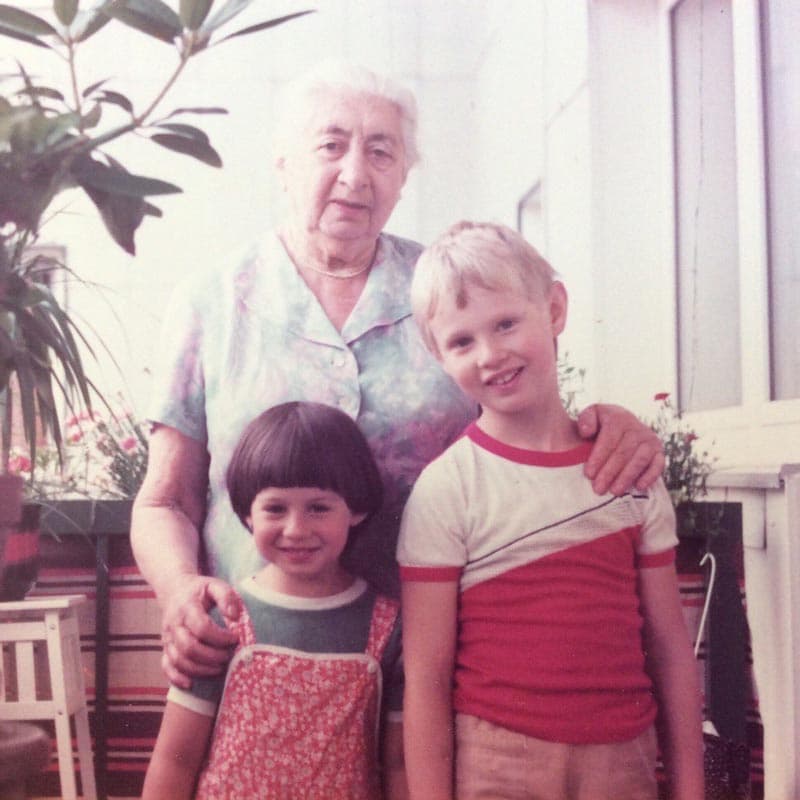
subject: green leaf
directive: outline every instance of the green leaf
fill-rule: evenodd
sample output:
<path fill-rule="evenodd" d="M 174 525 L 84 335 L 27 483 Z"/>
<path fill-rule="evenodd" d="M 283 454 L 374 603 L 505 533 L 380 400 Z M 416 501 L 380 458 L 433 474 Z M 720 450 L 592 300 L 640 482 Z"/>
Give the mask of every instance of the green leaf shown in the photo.
<path fill-rule="evenodd" d="M 89 112 L 83 115 L 82 120 L 82 127 L 84 130 L 93 128 L 100 123 L 102 113 L 102 109 L 99 103 L 96 103 Z"/>
<path fill-rule="evenodd" d="M 105 90 L 97 96 L 98 102 L 104 102 L 116 105 L 133 114 L 133 106 L 130 100 L 124 95 L 118 92 L 109 90 Z"/>
<path fill-rule="evenodd" d="M 39 86 L 32 86 L 29 88 L 23 89 L 17 92 L 18 96 L 26 95 L 32 98 L 35 97 L 43 97 L 59 101 L 63 101 L 64 97 L 62 93 L 55 89 L 49 87 Z"/>
<path fill-rule="evenodd" d="M 209 139 L 207 135 L 204 131 L 191 125 L 180 123 L 160 123 L 156 127 L 167 130 L 176 134 L 207 143 L 209 143 Z"/>
<path fill-rule="evenodd" d="M 144 33 L 171 44 L 182 32 L 182 24 L 176 13 L 168 6 L 159 0 L 115 0 L 105 9 L 106 13 L 123 23 Z"/>
<path fill-rule="evenodd" d="M 17 281 L 6 280 L 1 302 L 10 308 L 15 320 L 12 336 L 2 336 L 2 349 L 7 356 L 3 370 L 6 375 L 13 371 L 17 376 L 19 389 L 17 395 L 22 413 L 23 432 L 33 453 L 38 420 L 46 430 L 50 429 L 57 444 L 60 440 L 54 390 L 56 386 L 69 405 L 76 390 L 88 406 L 90 389 L 97 391 L 86 377 L 73 329 L 85 344 L 85 339 L 60 307 L 47 287 L 35 281 L 25 280 L 17 276 Z M 61 375 L 53 368 L 53 362 L 57 365 Z"/>
<path fill-rule="evenodd" d="M 214 0 L 180 0 L 179 11 L 180 18 L 184 27 L 192 31 L 198 30 L 206 18 Z"/>
<path fill-rule="evenodd" d="M 46 43 L 41 41 L 34 37 L 3 25 L 4 24 L 0 23 L 0 35 L 19 40 L 37 46 L 48 49 L 53 49 Z"/>
<path fill-rule="evenodd" d="M 175 116 L 186 113 L 201 114 L 228 114 L 227 109 L 219 107 L 183 107 L 174 110 L 163 119 L 168 119 Z"/>
<path fill-rule="evenodd" d="M 107 82 L 108 78 L 96 82 L 85 88 L 81 94 L 82 98 L 87 98 L 94 92 Z"/>
<path fill-rule="evenodd" d="M 29 362 L 23 357 L 19 357 L 17 361 L 16 372 L 19 385 L 19 398 L 22 411 L 24 436 L 29 443 L 34 443 L 36 438 L 36 421 L 34 391 L 34 383 Z"/>
<path fill-rule="evenodd" d="M 0 4 L 0 23 L 3 27 L 19 33 L 35 37 L 50 35 L 57 35 L 57 31 L 48 23 L 44 20 L 30 13 L 12 6 Z"/>
<path fill-rule="evenodd" d="M 203 27 L 203 32 L 212 32 L 223 25 L 237 15 L 251 4 L 253 0 L 229 0 L 226 4 L 221 7 Z"/>
<path fill-rule="evenodd" d="M 113 0 L 107 0 L 101 5 L 93 9 L 79 12 L 71 28 L 71 33 L 75 42 L 81 42 L 85 41 L 100 30 L 111 20 L 111 16 L 106 12 L 106 8 L 110 5 Z"/>
<path fill-rule="evenodd" d="M 61 23 L 66 27 L 70 26 L 76 16 L 78 9 L 78 0 L 53 0 L 53 7 L 56 15 Z"/>
<path fill-rule="evenodd" d="M 158 218 L 163 218 L 163 212 L 159 208 L 148 202 L 144 200 L 144 207 L 143 209 L 145 214 L 151 216 Z"/>
<path fill-rule="evenodd" d="M 72 112 L 55 116 L 48 116 L 36 109 L 29 108 L 24 110 L 25 114 L 19 114 L 12 122 L 9 135 L 11 149 L 19 152 L 32 153 L 41 153 L 62 140 L 69 135 L 69 131 L 78 126 L 80 119 L 78 115 Z"/>
<path fill-rule="evenodd" d="M 195 158 L 211 166 L 222 167 L 222 161 L 219 155 L 209 143 L 200 140 L 175 134 L 154 134 L 149 138 L 153 141 L 166 148 Z"/>
<path fill-rule="evenodd" d="M 145 201 L 141 198 L 108 193 L 87 185 L 83 188 L 97 208 L 108 231 L 116 243 L 131 255 L 136 255 L 134 235 L 142 221 L 146 211 Z"/>
<path fill-rule="evenodd" d="M 72 166 L 71 172 L 80 186 L 85 189 L 89 187 L 113 194 L 141 198 L 147 196 L 180 193 L 181 189 L 173 184 L 156 179 L 136 175 L 119 168 L 113 168 L 105 165 L 87 156 L 76 161 Z"/>
<path fill-rule="evenodd" d="M 246 35 L 277 26 L 293 19 L 301 17 L 314 12 L 313 10 L 305 10 L 307 11 L 297 12 L 247 27 L 226 36 L 218 40 L 213 44 L 220 44 L 225 41 L 241 36 Z"/>

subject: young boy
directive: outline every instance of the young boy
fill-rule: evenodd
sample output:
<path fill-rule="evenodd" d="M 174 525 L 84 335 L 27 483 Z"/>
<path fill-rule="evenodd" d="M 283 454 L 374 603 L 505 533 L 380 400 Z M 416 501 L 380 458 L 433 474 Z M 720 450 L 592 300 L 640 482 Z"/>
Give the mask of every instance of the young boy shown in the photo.
<path fill-rule="evenodd" d="M 401 569 L 405 671 L 405 758 L 412 799 L 528 798 L 538 800 L 655 799 L 656 718 L 673 800 L 701 800 L 703 791 L 700 695 L 694 659 L 680 608 L 674 562 L 674 514 L 663 483 L 647 493 L 597 497 L 581 471 L 591 446 L 582 442 L 558 395 L 556 339 L 566 325 L 567 295 L 548 263 L 514 231 L 498 225 L 460 222 L 420 256 L 412 286 L 412 308 L 427 345 L 462 390 L 481 405 L 481 417 L 419 477 L 404 512 L 398 554 Z"/>

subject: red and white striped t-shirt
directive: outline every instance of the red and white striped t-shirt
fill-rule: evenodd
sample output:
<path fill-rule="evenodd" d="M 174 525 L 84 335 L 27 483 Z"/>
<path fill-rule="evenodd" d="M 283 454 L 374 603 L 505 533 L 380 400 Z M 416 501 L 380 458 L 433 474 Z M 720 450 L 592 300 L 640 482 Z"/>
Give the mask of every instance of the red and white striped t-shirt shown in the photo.
<path fill-rule="evenodd" d="M 674 511 L 661 481 L 649 492 L 618 497 L 596 494 L 582 472 L 592 444 L 564 452 L 535 452 L 504 445 L 472 424 L 458 441 L 425 469 L 415 485 L 405 509 L 398 548 L 401 581 L 460 581 L 454 700 L 455 709 L 540 739 L 579 744 L 630 740 L 646 730 L 657 714 L 651 681 L 645 671 L 637 583 L 637 570 L 672 563 L 676 543 Z"/>

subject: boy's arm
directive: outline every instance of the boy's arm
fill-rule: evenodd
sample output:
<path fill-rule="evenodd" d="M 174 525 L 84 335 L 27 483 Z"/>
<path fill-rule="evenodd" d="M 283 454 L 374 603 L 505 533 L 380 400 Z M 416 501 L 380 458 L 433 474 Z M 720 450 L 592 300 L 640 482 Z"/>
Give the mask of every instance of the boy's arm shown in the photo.
<path fill-rule="evenodd" d="M 667 565 L 639 570 L 640 591 L 644 621 L 644 640 L 648 671 L 654 682 L 659 706 L 659 740 L 671 786 L 670 797 L 674 800 L 702 800 L 704 795 L 703 752 L 701 708 L 701 695 L 694 656 L 681 609 L 675 563 Z"/>
<path fill-rule="evenodd" d="M 456 642 L 458 581 L 427 582 L 417 581 L 402 581 L 403 645 L 405 675 L 404 720 L 405 762 L 410 797 L 416 800 L 453 800 L 454 726 L 452 703 L 452 683 Z"/>
<path fill-rule="evenodd" d="M 384 800 L 409 800 L 408 787 L 405 768 L 403 746 L 403 723 L 389 721 L 386 725 L 383 742 L 382 760 Z"/>
<path fill-rule="evenodd" d="M 145 778 L 141 800 L 191 800 L 210 738 L 214 722 L 214 718 L 190 710 L 168 700 L 150 763 Z"/>

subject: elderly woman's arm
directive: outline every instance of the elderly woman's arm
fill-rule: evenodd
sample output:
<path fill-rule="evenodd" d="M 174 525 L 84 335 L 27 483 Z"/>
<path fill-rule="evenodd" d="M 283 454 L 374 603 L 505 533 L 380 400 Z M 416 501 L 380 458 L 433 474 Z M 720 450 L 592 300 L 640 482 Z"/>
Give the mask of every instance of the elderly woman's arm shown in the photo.
<path fill-rule="evenodd" d="M 606 404 L 588 406 L 578 417 L 578 429 L 583 438 L 597 437 L 584 471 L 598 494 L 610 491 L 618 496 L 634 487 L 642 490 L 650 487 L 663 472 L 665 462 L 662 443 L 657 435 L 633 414 L 622 407 Z"/>
<path fill-rule="evenodd" d="M 228 661 L 237 637 L 213 623 L 206 612 L 217 604 L 227 616 L 238 617 L 238 604 L 232 590 L 224 581 L 199 574 L 199 532 L 205 512 L 207 484 L 208 457 L 204 446 L 173 428 L 161 425 L 155 428 L 150 439 L 147 474 L 133 507 L 131 541 L 136 561 L 143 575 L 153 587 L 162 609 L 163 668 L 169 679 L 178 686 L 188 688 L 191 677 L 220 673 Z"/>

